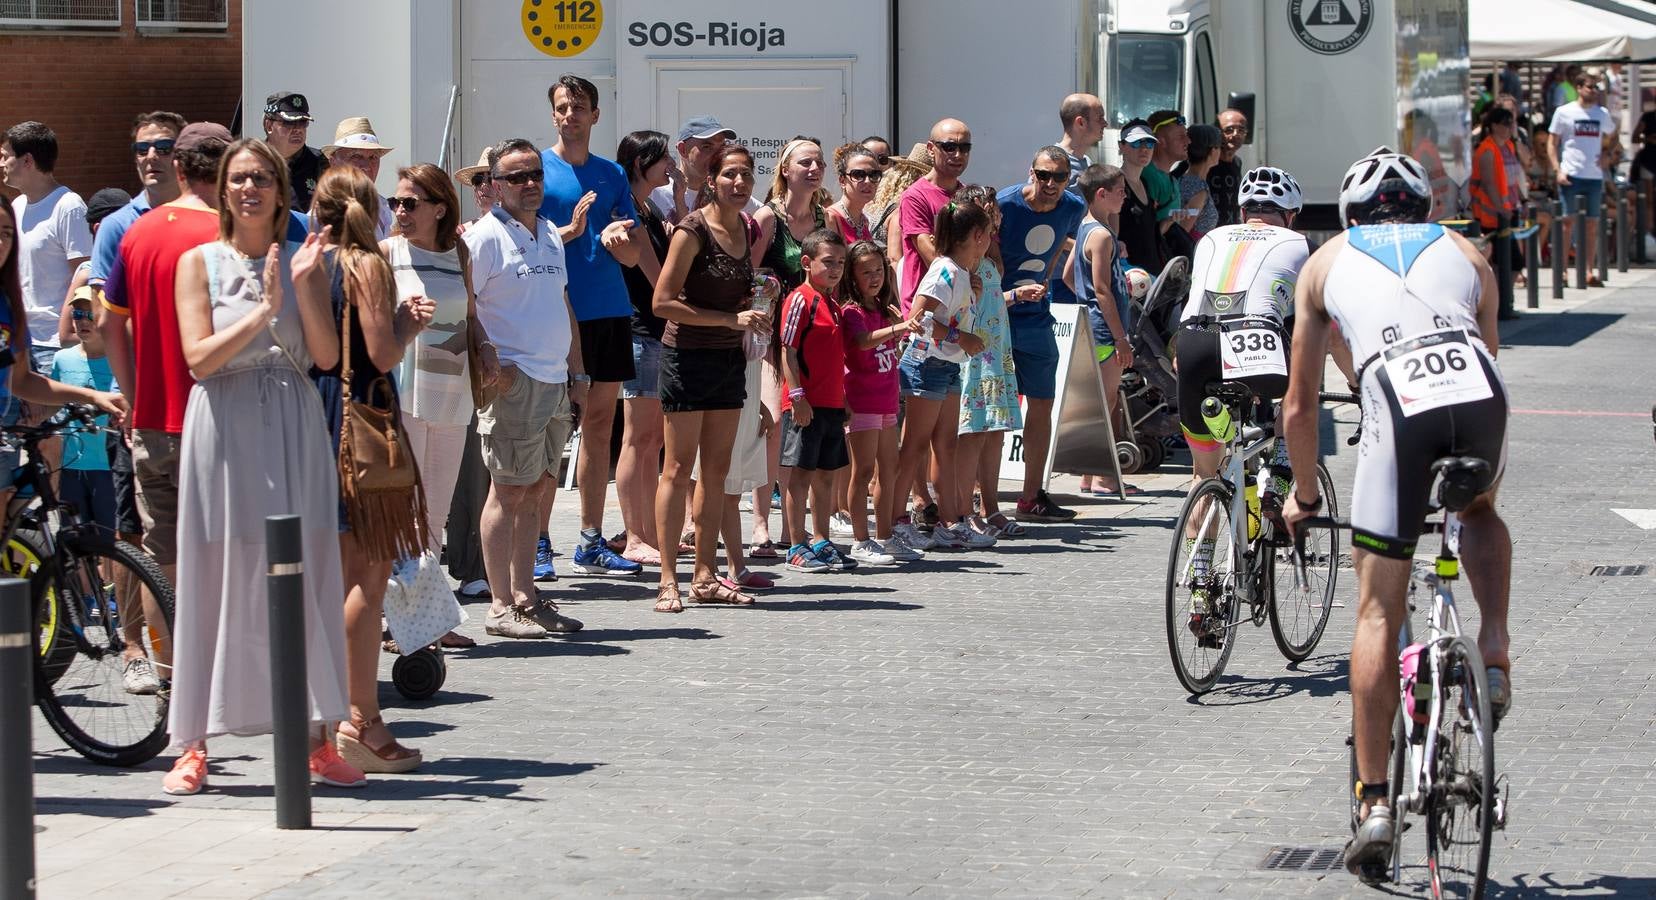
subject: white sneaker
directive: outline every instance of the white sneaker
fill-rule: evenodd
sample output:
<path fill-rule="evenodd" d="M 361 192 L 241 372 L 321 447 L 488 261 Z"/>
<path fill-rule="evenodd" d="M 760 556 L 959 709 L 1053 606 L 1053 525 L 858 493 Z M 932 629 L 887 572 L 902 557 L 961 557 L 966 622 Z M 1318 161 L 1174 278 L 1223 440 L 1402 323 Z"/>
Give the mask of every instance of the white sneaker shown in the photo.
<path fill-rule="evenodd" d="M 126 661 L 123 673 L 123 685 L 126 693 L 138 695 L 152 695 L 158 693 L 161 687 L 160 681 L 150 660 L 143 657 L 136 657 Z"/>
<path fill-rule="evenodd" d="M 881 551 L 898 562 L 911 562 L 925 558 L 925 552 L 911 547 L 900 538 L 895 535 L 880 543 Z"/>
<path fill-rule="evenodd" d="M 460 587 L 459 592 L 462 597 L 470 599 L 486 598 L 490 596 L 489 586 L 486 579 L 477 579 L 465 583 Z"/>
<path fill-rule="evenodd" d="M 966 521 L 956 523 L 947 530 L 963 543 L 966 549 L 975 550 L 993 548 L 998 541 L 994 536 L 975 531 Z"/>
<path fill-rule="evenodd" d="M 739 511 L 753 513 L 753 505 L 750 493 L 745 493 L 739 503 Z"/>
<path fill-rule="evenodd" d="M 830 535 L 834 537 L 849 537 L 854 536 L 854 530 L 848 514 L 844 512 L 836 512 L 830 518 L 829 527 Z"/>
<path fill-rule="evenodd" d="M 878 566 L 894 565 L 896 561 L 895 557 L 885 552 L 882 546 L 877 542 L 870 539 L 860 542 L 853 547 L 850 553 L 851 558 L 863 564 Z"/>
<path fill-rule="evenodd" d="M 926 551 L 936 548 L 936 542 L 932 536 L 921 532 L 913 525 L 905 523 L 897 525 L 893 528 L 894 535 L 910 548 L 917 551 Z"/>

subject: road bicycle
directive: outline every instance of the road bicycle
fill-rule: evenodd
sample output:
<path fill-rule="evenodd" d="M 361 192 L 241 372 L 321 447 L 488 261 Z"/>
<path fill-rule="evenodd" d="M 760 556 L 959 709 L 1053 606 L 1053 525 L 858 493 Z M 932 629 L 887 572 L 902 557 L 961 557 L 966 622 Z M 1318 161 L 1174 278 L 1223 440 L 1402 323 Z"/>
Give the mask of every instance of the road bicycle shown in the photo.
<path fill-rule="evenodd" d="M 16 491 L 0 542 L 0 571 L 28 582 L 35 615 L 35 703 L 47 722 L 72 749 L 95 764 L 130 767 L 152 760 L 166 746 L 174 598 L 172 586 L 153 559 L 84 517 L 75 507 L 59 500 L 39 444 L 50 438 L 75 432 L 102 441 L 106 430 L 95 425 L 98 409 L 76 406 L 38 426 L 16 425 L 0 428 L 0 444 L 24 453 L 13 484 Z M 128 643 L 123 631 L 143 634 L 140 644 L 159 676 L 160 688 L 152 693 L 128 693 L 125 678 Z"/>
<path fill-rule="evenodd" d="M 1308 556 L 1315 565 L 1297 566 L 1287 533 L 1280 523 L 1280 508 L 1262 498 L 1256 484 L 1271 485 L 1272 472 L 1260 459 L 1272 446 L 1276 435 L 1269 416 L 1252 424 L 1232 429 L 1219 475 L 1200 482 L 1190 493 L 1175 524 L 1166 579 L 1166 629 L 1174 673 L 1185 690 L 1198 695 L 1209 691 L 1225 671 L 1243 621 L 1262 627 L 1268 619 L 1278 650 L 1291 662 L 1303 661 L 1313 652 L 1326 627 L 1333 601 L 1339 564 L 1337 534 L 1328 529 L 1315 538 Z M 1231 422 L 1244 422 L 1243 414 L 1257 405 L 1253 392 L 1240 382 L 1217 382 L 1208 386 L 1208 399 L 1222 405 Z M 1338 512 L 1332 478 L 1319 460 L 1316 477 L 1329 511 Z M 1325 394 L 1324 399 L 1354 401 L 1349 395 Z"/>
<path fill-rule="evenodd" d="M 1462 634 L 1451 585 L 1459 576 L 1457 512 L 1469 505 L 1489 472 L 1489 462 L 1471 456 L 1439 459 L 1431 469 L 1440 480 L 1430 514 L 1443 513 L 1441 518 L 1427 522 L 1424 533 L 1441 535 L 1439 555 L 1431 562 L 1417 561 L 1411 573 L 1407 611 L 1398 637 L 1401 700 L 1390 743 L 1388 800 L 1395 820 L 1395 836 L 1389 865 L 1382 871 L 1364 874 L 1367 881 L 1400 881 L 1407 816 L 1419 816 L 1425 823 L 1427 872 L 1433 897 L 1480 898 L 1484 895 L 1493 831 L 1505 829 L 1507 810 L 1503 780 L 1495 774 L 1493 721 L 1485 665 L 1475 642 Z M 1423 595 L 1431 596 L 1423 641 L 1415 642 L 1410 621 Z M 1331 516 L 1305 519 L 1298 531 L 1349 527 Z M 1360 818 L 1360 800 L 1351 792 L 1351 827 L 1354 834 Z M 1349 735 L 1351 784 L 1357 784 L 1355 743 Z"/>

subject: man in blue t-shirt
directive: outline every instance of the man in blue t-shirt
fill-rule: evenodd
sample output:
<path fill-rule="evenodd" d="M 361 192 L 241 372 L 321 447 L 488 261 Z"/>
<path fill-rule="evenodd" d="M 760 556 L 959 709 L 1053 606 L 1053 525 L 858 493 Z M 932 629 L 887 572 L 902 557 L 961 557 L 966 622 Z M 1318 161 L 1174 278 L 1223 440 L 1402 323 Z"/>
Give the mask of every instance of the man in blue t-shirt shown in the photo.
<path fill-rule="evenodd" d="M 635 377 L 631 332 L 632 306 L 620 266 L 639 266 L 653 282 L 660 265 L 639 225 L 628 176 L 615 162 L 590 153 L 591 130 L 600 117 L 598 89 L 588 80 L 566 73 L 548 91 L 558 136 L 554 146 L 542 152 L 544 198 L 539 214 L 555 224 L 565 245 L 569 301 L 577 320 L 587 374 L 574 376 L 590 383 L 587 404 L 580 414 L 580 444 L 575 473 L 581 498 L 581 536 L 572 562 L 576 573 L 622 575 L 636 574 L 642 566 L 613 552 L 602 537 L 602 521 L 610 473 L 610 445 L 620 384 Z M 550 538 L 543 532 L 537 548 L 536 578 L 552 577 Z M 539 520 L 545 528 L 549 507 Z"/>
<path fill-rule="evenodd" d="M 1018 506 L 1019 516 L 1035 521 L 1064 521 L 1076 515 L 1052 502 L 1043 489 L 1045 463 L 1052 436 L 1052 413 L 1057 387 L 1058 350 L 1050 310 L 1050 287 L 1059 253 L 1087 213 L 1083 200 L 1067 190 L 1070 173 L 1069 156 L 1063 148 L 1049 145 L 1036 152 L 1027 183 L 1006 187 L 996 195 L 1001 215 L 999 241 L 1004 270 L 1003 282 L 1013 294 L 1008 311 L 1019 391 L 1028 402 L 1023 435 L 1025 478 Z"/>
<path fill-rule="evenodd" d="M 134 122 L 132 147 L 137 171 L 143 190 L 125 206 L 105 218 L 94 236 L 89 283 L 100 291 L 114 263 L 122 238 L 130 226 L 153 207 L 174 201 L 182 193 L 174 171 L 172 154 L 175 141 L 187 122 L 181 115 L 163 110 L 140 114 Z"/>

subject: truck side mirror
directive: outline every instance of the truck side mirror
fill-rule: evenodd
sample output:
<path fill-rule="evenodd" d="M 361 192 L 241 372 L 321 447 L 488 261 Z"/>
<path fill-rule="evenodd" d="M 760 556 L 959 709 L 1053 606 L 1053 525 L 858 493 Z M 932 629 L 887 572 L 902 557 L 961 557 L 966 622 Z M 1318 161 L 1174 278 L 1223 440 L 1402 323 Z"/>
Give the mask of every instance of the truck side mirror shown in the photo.
<path fill-rule="evenodd" d="M 1255 94 L 1251 92 L 1230 92 L 1228 95 L 1227 108 L 1236 109 L 1244 113 L 1249 124 L 1249 130 L 1244 145 L 1253 145 L 1256 119 L 1255 114 Z"/>

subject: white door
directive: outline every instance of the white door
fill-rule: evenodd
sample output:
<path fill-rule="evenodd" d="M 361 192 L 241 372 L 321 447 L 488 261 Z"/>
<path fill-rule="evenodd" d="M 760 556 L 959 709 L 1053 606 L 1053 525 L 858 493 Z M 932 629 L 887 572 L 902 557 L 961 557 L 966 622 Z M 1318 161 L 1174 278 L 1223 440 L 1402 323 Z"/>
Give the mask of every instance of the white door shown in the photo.
<path fill-rule="evenodd" d="M 754 153 L 756 166 L 756 196 L 762 197 L 769 187 L 777 155 L 796 133 L 819 139 L 828 159 L 834 148 L 855 138 L 847 131 L 849 120 L 846 87 L 851 58 L 824 59 L 732 60 L 651 59 L 656 101 L 653 118 L 657 128 L 672 134 L 687 117 L 710 114 L 738 133 L 739 139 Z M 826 178 L 825 185 L 832 188 L 833 178 Z"/>

